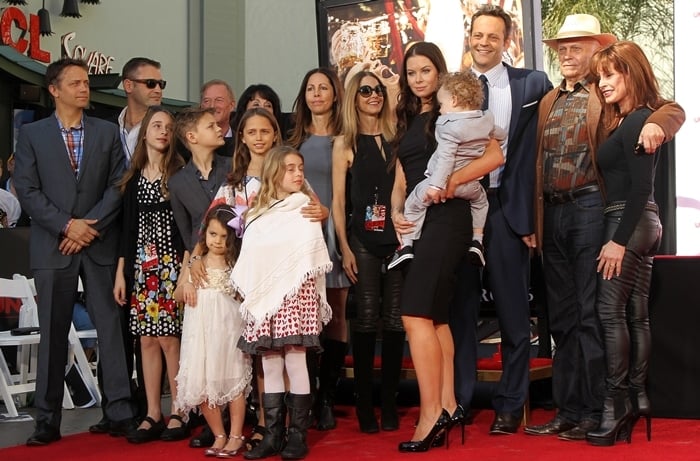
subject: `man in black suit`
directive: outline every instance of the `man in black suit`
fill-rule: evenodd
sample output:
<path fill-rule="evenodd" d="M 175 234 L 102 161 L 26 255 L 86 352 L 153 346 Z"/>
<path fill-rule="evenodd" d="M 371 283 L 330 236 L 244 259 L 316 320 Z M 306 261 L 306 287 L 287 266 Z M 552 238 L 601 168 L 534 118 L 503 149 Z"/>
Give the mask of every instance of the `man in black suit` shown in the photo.
<path fill-rule="evenodd" d="M 35 433 L 26 441 L 29 446 L 43 445 L 59 440 L 68 338 L 79 275 L 84 283 L 88 311 L 97 330 L 102 362 L 110 364 L 104 369 L 103 386 L 108 403 L 105 410 L 115 429 L 124 429 L 131 424 L 134 414 L 130 401 L 130 388 L 123 343 L 119 326 L 119 312 L 112 295 L 117 250 L 118 230 L 115 221 L 120 209 L 121 197 L 117 185 L 124 172 L 124 156 L 117 127 L 111 123 L 85 116 L 83 111 L 89 104 L 90 93 L 87 67 L 84 62 L 67 58 L 54 62 L 46 68 L 46 84 L 57 108 L 52 116 L 20 128 L 16 153 L 15 183 L 19 200 L 32 219 L 30 238 L 30 259 L 38 294 L 38 310 L 41 338 L 39 348 L 35 402 L 38 413 Z"/>
<path fill-rule="evenodd" d="M 216 155 L 228 157 L 232 157 L 235 149 L 235 127 L 230 126 L 236 106 L 236 102 L 234 93 L 229 84 L 223 80 L 215 79 L 207 82 L 202 86 L 200 94 L 200 107 L 214 110 L 214 116 L 217 124 L 221 129 L 224 136 L 225 144 L 216 149 Z"/>
<path fill-rule="evenodd" d="M 530 315 L 528 298 L 529 284 L 530 250 L 535 246 L 533 217 L 537 112 L 540 99 L 553 87 L 546 74 L 540 71 L 514 68 L 501 62 L 510 42 L 512 24 L 510 16 L 502 8 L 485 4 L 472 17 L 469 39 L 473 73 L 487 78 L 485 91 L 488 95 L 488 110 L 494 114 L 496 124 L 508 132 L 508 137 L 502 146 L 506 164 L 490 173 L 488 188 L 489 210 L 485 230 L 486 267 L 500 326 L 503 364 L 503 375 L 497 386 L 492 402 L 496 415 L 490 430 L 490 434 L 511 434 L 516 432 L 521 420 L 529 385 Z M 478 271 L 464 264 L 460 274 L 464 281 L 458 287 L 451 315 L 450 325 L 455 341 L 455 390 L 458 401 L 466 406 L 470 403 L 475 386 L 477 349 L 476 326 L 480 301 L 480 287 Z M 458 184 L 460 179 L 456 177 L 450 181 Z"/>

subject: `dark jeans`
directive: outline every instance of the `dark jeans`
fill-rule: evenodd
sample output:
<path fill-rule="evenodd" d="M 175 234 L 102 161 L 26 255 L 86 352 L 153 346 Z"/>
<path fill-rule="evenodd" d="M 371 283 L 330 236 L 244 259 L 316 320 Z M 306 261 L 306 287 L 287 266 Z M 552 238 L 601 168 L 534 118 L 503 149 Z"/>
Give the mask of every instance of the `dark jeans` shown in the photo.
<path fill-rule="evenodd" d="M 661 241 L 661 226 L 658 215 L 655 211 L 645 210 L 626 246 L 619 277 L 599 281 L 597 307 L 604 334 L 607 365 L 606 388 L 613 392 L 631 387 L 637 390 L 642 390 L 647 377 L 651 340 L 649 324 L 648 304 L 653 258 Z M 618 226 L 624 211 L 616 211 L 605 215 L 605 242 L 610 241 Z"/>
<path fill-rule="evenodd" d="M 553 364 L 552 392 L 554 401 L 560 415 L 571 421 L 576 422 L 586 419 L 600 419 L 604 394 L 605 358 L 600 323 L 595 309 L 597 280 L 596 259 L 602 246 L 603 228 L 603 202 L 599 192 L 594 192 L 564 204 L 544 204 L 543 267 L 546 288 L 550 330 L 556 346 Z"/>
<path fill-rule="evenodd" d="M 351 235 L 349 245 L 355 256 L 358 272 L 357 276 L 358 280 L 354 287 L 354 297 L 356 305 L 356 318 L 350 320 L 351 330 L 363 333 L 376 333 L 381 325 L 383 330 L 396 331 L 403 331 L 403 325 L 401 320 L 400 303 L 403 276 L 401 271 L 381 271 L 386 259 L 378 257 L 368 251 L 356 237 Z"/>

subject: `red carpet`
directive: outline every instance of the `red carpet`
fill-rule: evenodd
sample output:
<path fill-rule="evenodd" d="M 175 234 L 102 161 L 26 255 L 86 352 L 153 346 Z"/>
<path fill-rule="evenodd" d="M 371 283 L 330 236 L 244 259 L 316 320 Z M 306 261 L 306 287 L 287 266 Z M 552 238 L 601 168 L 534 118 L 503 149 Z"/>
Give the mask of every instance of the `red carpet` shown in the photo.
<path fill-rule="evenodd" d="M 406 409 L 401 413 L 402 428 L 398 431 L 368 435 L 358 432 L 352 407 L 342 407 L 338 429 L 329 432 L 309 431 L 311 451 L 306 460 L 374 460 L 417 459 L 435 461 L 467 460 L 490 461 L 521 461 L 526 460 L 549 461 L 594 461 L 700 460 L 697 442 L 700 438 L 700 420 L 654 419 L 652 441 L 646 442 L 642 420 L 635 429 L 632 444 L 618 444 L 613 447 L 593 447 L 584 442 L 565 442 L 552 437 L 527 436 L 521 432 L 512 436 L 488 436 L 488 429 L 493 412 L 486 410 L 477 413 L 474 424 L 466 427 L 466 444 L 460 445 L 458 431 L 452 430 L 449 449 L 437 448 L 422 454 L 399 454 L 396 449 L 398 442 L 410 438 L 417 413 L 416 408 Z M 129 444 L 122 438 L 113 438 L 103 435 L 79 434 L 65 437 L 59 442 L 46 447 L 34 448 L 19 446 L 0 450 L 0 459 L 4 461 L 61 460 L 81 460 L 122 461 L 127 460 L 168 461 L 188 459 L 205 459 L 200 449 L 189 449 L 186 441 L 173 443 L 157 442 L 137 446 Z M 533 423 L 546 422 L 554 413 L 536 409 L 533 413 Z M 267 459 L 281 459 L 278 455 Z"/>

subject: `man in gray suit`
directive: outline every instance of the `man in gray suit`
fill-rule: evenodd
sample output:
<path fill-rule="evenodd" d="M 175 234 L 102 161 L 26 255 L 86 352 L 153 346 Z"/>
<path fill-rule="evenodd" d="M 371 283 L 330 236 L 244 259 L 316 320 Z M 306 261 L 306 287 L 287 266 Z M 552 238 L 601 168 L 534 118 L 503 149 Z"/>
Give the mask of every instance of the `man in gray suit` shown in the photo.
<path fill-rule="evenodd" d="M 72 59 L 62 59 L 49 65 L 46 72 L 46 84 L 56 106 L 53 116 L 21 127 L 18 140 L 14 181 L 20 202 L 32 220 L 30 238 L 30 259 L 38 294 L 38 310 L 41 338 L 39 348 L 35 402 L 37 412 L 35 433 L 26 441 L 29 446 L 45 445 L 61 439 L 60 429 L 64 374 L 67 360 L 68 338 L 78 277 L 83 279 L 87 308 L 98 333 L 101 361 L 108 364 L 103 373 L 104 392 L 109 402 L 106 411 L 116 431 L 129 429 L 134 415 L 130 402 L 130 388 L 123 343 L 119 326 L 119 314 L 112 295 L 118 233 L 115 221 L 120 209 L 121 197 L 116 185 L 123 175 L 124 156 L 116 124 L 84 116 L 90 95 L 87 67 L 84 62 Z"/>

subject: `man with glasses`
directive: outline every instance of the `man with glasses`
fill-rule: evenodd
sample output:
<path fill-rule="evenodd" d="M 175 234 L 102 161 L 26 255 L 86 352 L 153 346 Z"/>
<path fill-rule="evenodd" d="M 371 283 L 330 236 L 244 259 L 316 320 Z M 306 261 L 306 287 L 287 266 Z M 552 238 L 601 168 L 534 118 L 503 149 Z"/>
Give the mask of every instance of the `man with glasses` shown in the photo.
<path fill-rule="evenodd" d="M 134 152 L 141 123 L 149 106 L 160 105 L 162 98 L 162 91 L 166 85 L 166 81 L 162 79 L 160 62 L 144 57 L 135 57 L 126 62 L 122 70 L 122 85 L 127 97 L 127 105 L 121 112 L 118 118 L 121 139 L 128 164 Z"/>
<path fill-rule="evenodd" d="M 215 79 L 207 82 L 203 85 L 200 94 L 200 107 L 214 109 L 214 116 L 217 124 L 221 129 L 224 134 L 224 138 L 225 144 L 216 149 L 215 154 L 227 157 L 232 157 L 235 147 L 235 138 L 234 134 L 235 128 L 231 124 L 236 106 L 235 96 L 229 84 L 223 80 Z"/>

